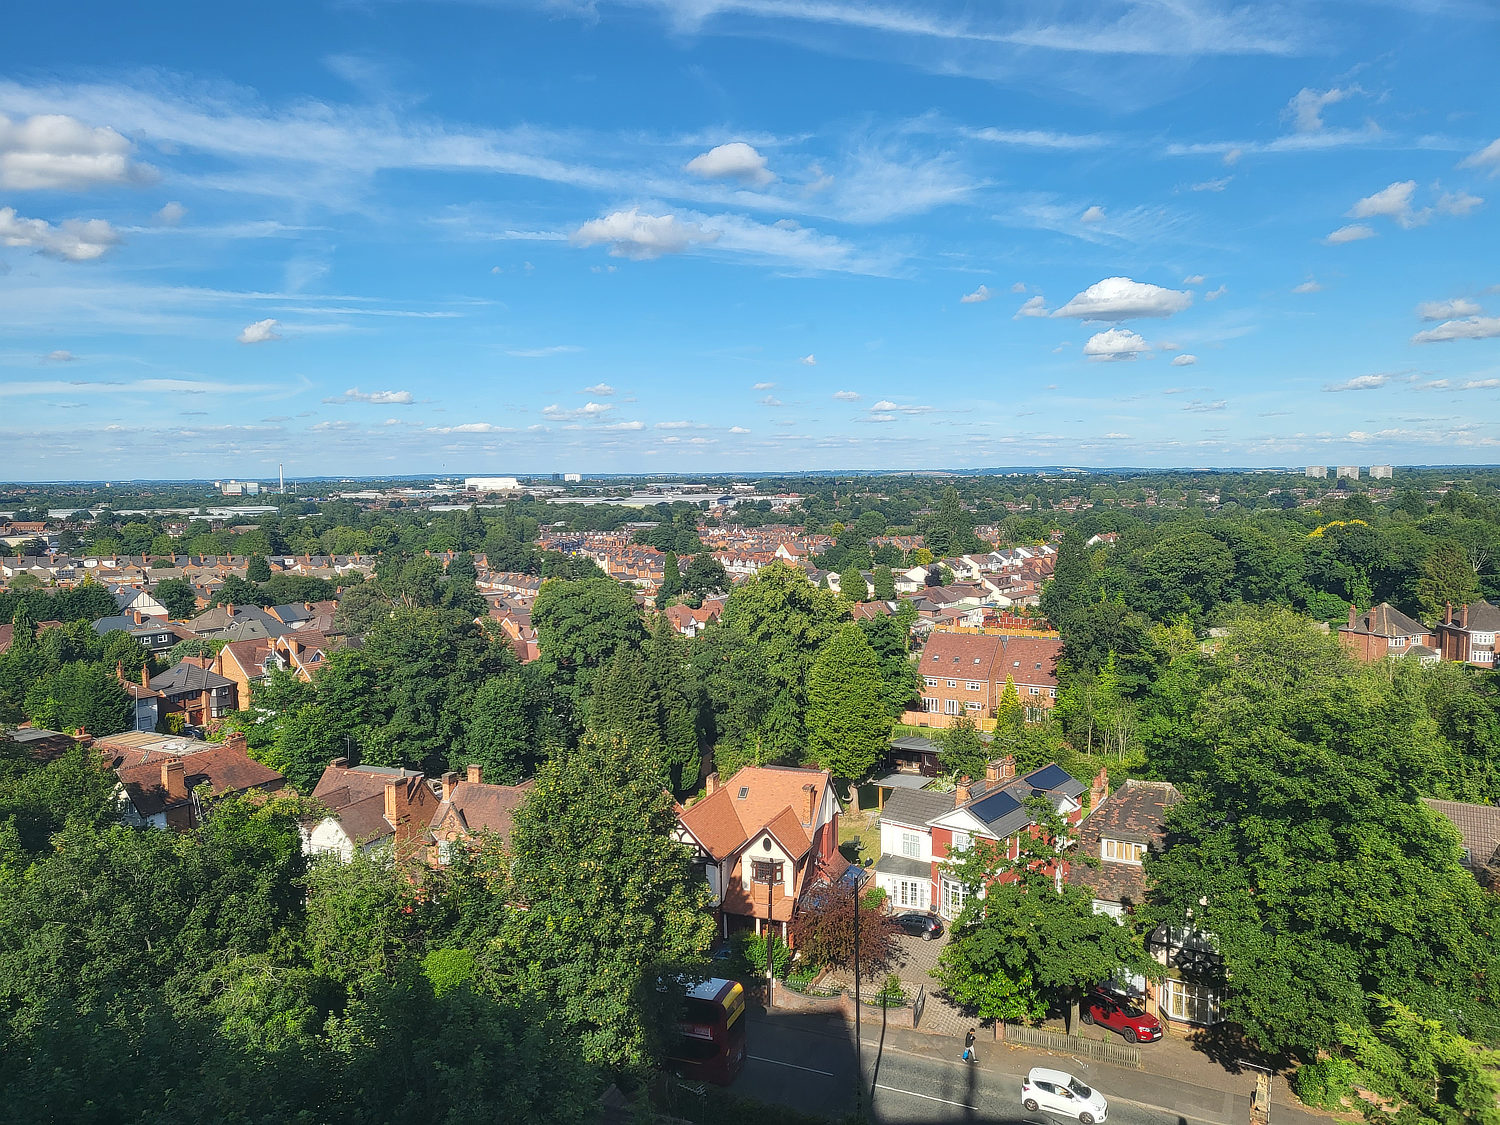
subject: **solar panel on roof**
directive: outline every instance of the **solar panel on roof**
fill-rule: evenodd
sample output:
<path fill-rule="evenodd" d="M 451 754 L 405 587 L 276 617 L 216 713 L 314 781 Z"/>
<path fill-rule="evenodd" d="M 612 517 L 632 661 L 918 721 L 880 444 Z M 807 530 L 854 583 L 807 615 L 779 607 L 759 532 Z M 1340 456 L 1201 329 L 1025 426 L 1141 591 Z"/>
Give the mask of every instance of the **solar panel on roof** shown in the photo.
<path fill-rule="evenodd" d="M 992 823 L 1020 807 L 1020 803 L 1010 793 L 1002 791 L 985 798 L 970 807 L 971 813 L 987 824 Z"/>
<path fill-rule="evenodd" d="M 1030 785 L 1039 790 L 1052 790 L 1070 780 L 1070 775 L 1061 767 L 1054 763 L 1029 776 Z"/>

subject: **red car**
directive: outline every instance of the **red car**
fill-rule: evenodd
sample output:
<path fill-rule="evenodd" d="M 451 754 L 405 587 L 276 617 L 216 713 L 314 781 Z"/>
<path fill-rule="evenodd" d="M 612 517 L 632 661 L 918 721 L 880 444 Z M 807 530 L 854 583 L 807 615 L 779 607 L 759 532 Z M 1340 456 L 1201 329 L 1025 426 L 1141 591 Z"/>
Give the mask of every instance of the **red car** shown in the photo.
<path fill-rule="evenodd" d="M 1086 1024 L 1096 1024 L 1117 1031 L 1129 1042 L 1153 1042 L 1163 1037 L 1163 1029 L 1159 1020 L 1144 1010 L 1136 999 L 1116 989 L 1100 986 L 1092 990 L 1083 1000 L 1081 1018 Z"/>

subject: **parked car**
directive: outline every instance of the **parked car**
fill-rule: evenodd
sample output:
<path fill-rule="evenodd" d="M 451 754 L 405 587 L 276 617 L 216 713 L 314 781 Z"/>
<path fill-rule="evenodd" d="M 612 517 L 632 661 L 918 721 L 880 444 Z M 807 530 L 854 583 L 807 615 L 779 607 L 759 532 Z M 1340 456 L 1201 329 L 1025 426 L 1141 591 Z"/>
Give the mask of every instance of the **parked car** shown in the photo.
<path fill-rule="evenodd" d="M 908 935 L 921 937 L 925 940 L 933 940 L 943 935 L 945 929 L 937 916 L 927 912 L 916 911 L 898 913 L 893 916 L 893 921 Z"/>
<path fill-rule="evenodd" d="M 1153 1042 L 1162 1038 L 1163 1029 L 1159 1019 L 1145 1011 L 1135 997 L 1109 986 L 1097 986 L 1086 996 L 1081 1005 L 1082 1022 L 1106 1027 L 1119 1033 L 1129 1042 Z"/>
<path fill-rule="evenodd" d="M 1104 1096 L 1068 1073 L 1041 1067 L 1033 1067 L 1022 1083 L 1022 1103 L 1027 1112 L 1032 1113 L 1042 1110 L 1076 1118 L 1083 1125 L 1099 1125 L 1107 1120 L 1108 1103 Z"/>

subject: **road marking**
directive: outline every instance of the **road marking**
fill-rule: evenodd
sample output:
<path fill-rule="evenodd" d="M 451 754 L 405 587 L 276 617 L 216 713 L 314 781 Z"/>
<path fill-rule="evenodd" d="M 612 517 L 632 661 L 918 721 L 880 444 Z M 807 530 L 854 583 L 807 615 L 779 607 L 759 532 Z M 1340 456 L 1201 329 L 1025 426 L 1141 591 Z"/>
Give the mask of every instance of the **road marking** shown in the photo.
<path fill-rule="evenodd" d="M 761 1062 L 793 1068 L 828 1077 L 834 1077 L 833 1073 L 796 1064 L 759 1056 L 747 1055 L 748 1059 Z"/>
<path fill-rule="evenodd" d="M 877 1083 L 874 1088 L 881 1090 L 900 1093 L 926 1100 L 937 1102 L 973 1111 L 979 1107 L 937 1097 Z"/>

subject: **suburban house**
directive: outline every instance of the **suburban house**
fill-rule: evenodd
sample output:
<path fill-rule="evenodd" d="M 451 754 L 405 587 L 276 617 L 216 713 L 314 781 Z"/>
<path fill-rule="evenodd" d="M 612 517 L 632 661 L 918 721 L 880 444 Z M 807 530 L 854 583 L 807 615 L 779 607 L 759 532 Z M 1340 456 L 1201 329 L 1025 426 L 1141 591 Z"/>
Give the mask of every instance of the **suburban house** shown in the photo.
<path fill-rule="evenodd" d="M 1166 810 L 1181 798 L 1172 783 L 1130 780 L 1101 802 L 1079 827 L 1077 854 L 1098 859 L 1098 866 L 1071 864 L 1067 882 L 1091 891 L 1094 911 L 1121 920 L 1146 899 L 1147 886 L 1143 863 L 1145 855 L 1164 849 Z M 1188 927 L 1162 927 L 1147 938 L 1147 950 L 1168 969 L 1164 980 L 1149 983 L 1144 977 L 1133 977 L 1127 983 L 1145 994 L 1167 1019 L 1197 1024 L 1211 1024 L 1218 1020 L 1218 999 L 1212 984 L 1220 965 L 1210 939 Z"/>
<path fill-rule="evenodd" d="M 1008 679 L 1013 682 L 1030 719 L 1055 706 L 1057 686 L 1056 665 L 1061 652 L 1061 641 L 1055 637 L 947 632 L 935 629 L 928 637 L 919 659 L 919 673 L 922 678 L 922 709 L 924 721 L 932 722 L 935 716 L 943 716 L 937 725 L 945 725 L 955 716 L 966 713 L 976 720 L 993 716 Z"/>
<path fill-rule="evenodd" d="M 163 694 L 149 686 L 149 672 L 144 664 L 141 669 L 139 683 L 126 677 L 123 662 L 117 662 L 116 678 L 133 702 L 132 731 L 154 731 L 161 717 Z"/>
<path fill-rule="evenodd" d="M 881 855 L 875 869 L 877 885 L 886 890 L 890 904 L 897 909 L 933 910 L 950 921 L 958 916 L 966 898 L 966 887 L 948 871 L 948 864 L 980 838 L 1002 845 L 1011 857 L 1019 856 L 1019 834 L 1038 831 L 1033 815 L 1023 802 L 1034 796 L 1046 797 L 1060 816 L 1071 825 L 1083 819 L 1085 794 L 1090 796 L 1090 806 L 1102 798 L 1106 782 L 1102 773 L 1095 781 L 1093 791 L 1054 763 L 1018 777 L 1013 756 L 990 762 L 984 780 L 962 782 L 951 792 L 896 787 L 885 801 L 880 817 Z M 1055 874 L 1060 883 L 1068 875 L 1066 862 Z"/>
<path fill-rule="evenodd" d="M 1359 615 L 1356 606 L 1350 605 L 1348 623 L 1338 628 L 1338 638 L 1346 650 L 1357 659 L 1372 661 L 1387 657 L 1415 655 L 1425 663 L 1436 662 L 1439 658 L 1436 638 L 1432 630 L 1386 603 L 1382 603 Z"/>
<path fill-rule="evenodd" d="M 111 589 L 111 592 L 122 614 L 128 615 L 134 613 L 149 617 L 159 618 L 164 621 L 171 616 L 167 608 L 148 590 L 132 586 L 122 586 Z"/>
<path fill-rule="evenodd" d="M 271 793 L 285 786 L 282 774 L 248 757 L 243 734 L 233 734 L 220 745 L 202 744 L 205 748 L 191 753 L 153 753 L 149 750 L 125 755 L 123 763 L 115 767 L 122 820 L 135 827 L 172 828 L 181 831 L 193 830 L 202 820 L 203 813 L 198 791 L 204 785 L 214 797 L 258 791 Z"/>
<path fill-rule="evenodd" d="M 250 704 L 255 686 L 265 681 L 275 665 L 271 657 L 272 641 L 269 637 L 230 642 L 224 645 L 214 657 L 213 670 L 234 684 L 237 698 L 241 709 L 247 708 Z"/>
<path fill-rule="evenodd" d="M 1461 607 L 1456 614 L 1451 604 L 1446 607 L 1445 620 L 1436 624 L 1437 644 L 1442 660 L 1462 662 L 1485 668 L 1493 668 L 1496 635 L 1500 632 L 1500 608 L 1481 600 Z"/>
<path fill-rule="evenodd" d="M 232 681 L 211 670 L 212 657 L 185 657 L 177 664 L 151 679 L 148 686 L 160 694 L 160 710 L 162 715 L 181 714 L 185 725 L 202 726 L 215 722 L 238 708 L 235 685 Z"/>
<path fill-rule="evenodd" d="M 153 655 L 163 656 L 182 640 L 190 639 L 195 635 L 183 626 L 173 624 L 163 616 L 157 617 L 148 616 L 141 611 L 132 609 L 93 622 L 92 627 L 96 634 L 104 636 L 117 631 L 127 631 L 144 648 Z"/>
<path fill-rule="evenodd" d="M 1451 823 L 1462 839 L 1462 863 L 1483 885 L 1492 890 L 1500 889 L 1500 807 L 1429 798 L 1423 798 L 1424 803 Z"/>
<path fill-rule="evenodd" d="M 35 762 L 44 763 L 52 761 L 66 753 L 75 746 L 76 740 L 69 734 L 31 727 L 23 727 L 10 730 L 0 737 L 0 741 L 8 741 L 22 750 Z"/>
<path fill-rule="evenodd" d="M 847 866 L 838 852 L 838 823 L 841 807 L 827 771 L 789 767 L 743 767 L 726 784 L 719 785 L 717 774 L 708 774 L 705 797 L 679 811 L 675 839 L 692 849 L 696 864 L 702 867 L 713 897 L 716 918 L 723 934 L 752 925 L 759 934 L 768 917 L 783 938 L 805 892 L 823 876 Z"/>
<path fill-rule="evenodd" d="M 212 639 L 239 640 L 275 637 L 292 631 L 292 627 L 258 606 L 240 605 L 223 605 L 208 610 L 194 618 L 188 623 L 193 632 L 200 636 Z"/>
<path fill-rule="evenodd" d="M 304 853 L 310 856 L 335 855 L 346 862 L 352 859 L 355 847 L 369 854 L 388 848 L 399 860 L 412 857 L 426 844 L 428 829 L 438 809 L 439 798 L 421 772 L 392 767 L 350 766 L 347 758 L 335 758 L 326 769 L 311 796 L 329 810 L 328 816 L 302 825 Z"/>
<path fill-rule="evenodd" d="M 514 786 L 484 783 L 481 779 L 481 766 L 470 763 L 464 776 L 452 771 L 442 775 L 440 801 L 428 830 L 433 840 L 432 861 L 439 864 L 450 863 L 454 847 L 471 844 L 483 834 L 491 835 L 508 844 L 516 811 L 534 787 L 530 781 Z"/>
<path fill-rule="evenodd" d="M 300 631 L 271 638 L 271 662 L 277 668 L 290 672 L 303 682 L 310 683 L 326 662 L 327 656 L 348 643 L 348 638 L 342 635 L 328 636 L 320 632 Z"/>

